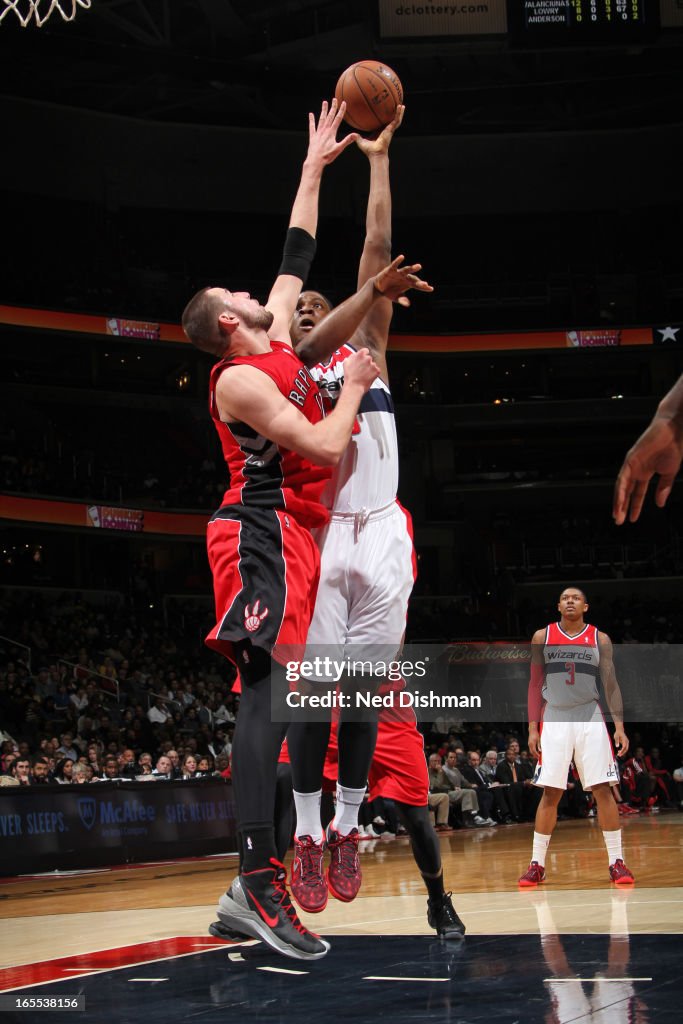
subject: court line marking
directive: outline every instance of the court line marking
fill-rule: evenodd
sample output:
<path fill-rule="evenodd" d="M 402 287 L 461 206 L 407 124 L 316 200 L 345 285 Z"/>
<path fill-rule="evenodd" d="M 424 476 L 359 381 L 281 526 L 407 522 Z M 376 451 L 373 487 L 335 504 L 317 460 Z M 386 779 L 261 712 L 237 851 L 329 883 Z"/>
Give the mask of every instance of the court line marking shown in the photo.
<path fill-rule="evenodd" d="M 589 978 L 579 977 L 574 978 L 547 978 L 542 980 L 546 983 L 569 983 L 577 981 L 582 983 L 589 982 L 591 983 L 596 982 L 620 983 L 627 982 L 650 982 L 654 979 L 651 977 L 627 977 L 623 978 L 605 977 L 593 977 Z"/>
<path fill-rule="evenodd" d="M 244 962 L 244 959 L 241 953 L 237 952 L 238 953 L 229 953 L 228 959 L 233 962 Z"/>
<path fill-rule="evenodd" d="M 131 982 L 144 982 L 151 983 L 162 982 L 166 982 L 170 980 L 169 978 L 144 978 L 129 978 L 128 981 Z"/>
<path fill-rule="evenodd" d="M 305 971 L 281 968 L 270 966 L 262 966 L 257 968 L 257 970 L 261 971 L 284 974 L 291 975 L 307 975 L 311 972 Z"/>
<path fill-rule="evenodd" d="M 420 977 L 398 976 L 365 976 L 362 980 L 384 981 L 401 982 L 418 982 L 439 983 L 449 982 L 451 978 L 430 978 Z"/>
<path fill-rule="evenodd" d="M 128 969 L 137 966 L 145 966 L 155 963 L 184 958 L 190 956 L 198 956 L 205 952 L 215 952 L 215 947 L 203 947 L 193 952 L 161 957 L 152 960 L 148 960 L 114 966 L 101 969 L 85 969 L 85 973 L 81 977 L 93 976 L 97 974 Z M 44 981 L 35 981 L 1 990 L 2 993 L 22 990 L 27 988 L 40 987 L 44 985 L 59 983 L 60 979 L 54 978 Z M 231 945 L 246 945 L 258 941 L 253 939 L 251 943 L 235 943 Z M 33 964 L 17 966 L 24 967 L 36 966 Z M 51 961 L 42 961 L 42 963 L 48 963 Z"/>

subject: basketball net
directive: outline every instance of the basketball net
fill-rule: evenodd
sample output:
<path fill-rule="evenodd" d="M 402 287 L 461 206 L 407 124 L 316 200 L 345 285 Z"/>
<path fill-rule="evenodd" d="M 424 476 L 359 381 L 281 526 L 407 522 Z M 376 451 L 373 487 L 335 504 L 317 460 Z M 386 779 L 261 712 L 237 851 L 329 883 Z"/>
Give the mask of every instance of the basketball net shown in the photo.
<path fill-rule="evenodd" d="M 0 0 L 0 24 L 11 11 L 15 14 L 23 28 L 27 27 L 33 17 L 37 27 L 41 27 L 56 10 L 63 20 L 69 22 L 75 18 L 78 7 L 89 10 L 92 0 Z"/>

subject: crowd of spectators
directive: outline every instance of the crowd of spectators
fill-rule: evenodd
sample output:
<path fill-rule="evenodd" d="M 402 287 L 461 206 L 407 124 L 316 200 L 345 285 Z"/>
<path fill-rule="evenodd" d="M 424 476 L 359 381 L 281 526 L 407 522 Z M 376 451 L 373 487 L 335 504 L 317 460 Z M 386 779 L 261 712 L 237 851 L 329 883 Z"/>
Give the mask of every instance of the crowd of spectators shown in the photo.
<path fill-rule="evenodd" d="M 0 649 L 0 727 L 2 731 L 2 771 L 23 781 L 64 783 L 144 777 L 191 778 L 227 770 L 238 699 L 231 691 L 235 676 L 227 662 L 202 649 L 200 614 L 195 622 L 187 610 L 179 621 L 142 620 L 123 605 L 94 607 L 75 594 L 64 594 L 59 601 L 48 601 L 38 593 L 29 593 L 0 603 L 6 634 L 14 641 Z M 172 755 L 170 768 L 161 758 Z"/>
<path fill-rule="evenodd" d="M 0 602 L 0 615 L 13 644 L 0 640 L 0 778 L 3 785 L 69 785 L 118 780 L 172 780 L 201 778 L 217 774 L 229 779 L 232 736 L 240 698 L 231 691 L 235 676 L 228 663 L 202 647 L 206 612 L 169 604 L 166 622 L 124 604 L 94 605 L 72 591 L 51 600 L 39 591 L 13 594 Z M 444 793 L 448 804 L 442 826 L 482 827 L 475 819 L 503 824 L 534 819 L 536 790 L 529 784 L 535 767 L 525 747 L 524 726 L 440 718 L 425 728 L 425 753 L 434 771 L 434 805 Z M 655 725 L 631 730 L 631 749 L 622 766 L 621 788 L 615 799 L 632 810 L 679 806 L 683 800 L 683 733 L 679 725 Z M 620 600 L 600 609 L 600 619 L 619 642 L 653 641 L 671 643 L 678 639 L 675 608 L 662 600 L 638 603 Z M 562 813 L 582 817 L 592 812 L 591 799 L 572 772 Z M 457 609 L 463 623 L 476 624 L 472 607 L 460 603 Z M 473 792 L 464 798 L 448 795 L 457 790 Z"/>

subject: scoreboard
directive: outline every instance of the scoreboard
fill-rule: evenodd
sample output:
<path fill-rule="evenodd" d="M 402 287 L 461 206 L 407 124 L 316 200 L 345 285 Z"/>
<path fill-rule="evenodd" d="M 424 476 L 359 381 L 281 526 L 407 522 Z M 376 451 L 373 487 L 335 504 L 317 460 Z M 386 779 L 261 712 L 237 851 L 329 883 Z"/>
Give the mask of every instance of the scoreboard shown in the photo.
<path fill-rule="evenodd" d="M 657 35 L 661 24 L 670 27 L 683 26 L 683 0 L 487 0 L 481 3 L 452 3 L 445 0 L 377 0 L 379 37 L 390 39 L 402 37 L 442 39 L 446 37 L 463 38 L 490 35 L 507 35 L 513 45 L 530 47 L 602 44 L 628 45 L 653 40 Z"/>
<path fill-rule="evenodd" d="M 657 0 L 512 0 L 508 5 L 508 19 L 510 36 L 518 43 L 541 44 L 545 43 L 573 45 L 592 42 L 615 43 L 645 40 L 656 32 L 659 22 Z"/>

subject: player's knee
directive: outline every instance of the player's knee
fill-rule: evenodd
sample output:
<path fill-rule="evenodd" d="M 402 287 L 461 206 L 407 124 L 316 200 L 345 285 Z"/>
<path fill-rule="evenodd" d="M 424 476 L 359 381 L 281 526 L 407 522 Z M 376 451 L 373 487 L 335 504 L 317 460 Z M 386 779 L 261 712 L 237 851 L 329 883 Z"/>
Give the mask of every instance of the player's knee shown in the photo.
<path fill-rule="evenodd" d="M 546 786 L 543 791 L 543 795 L 540 803 L 543 805 L 555 807 L 559 802 L 564 794 L 565 790 Z"/>

